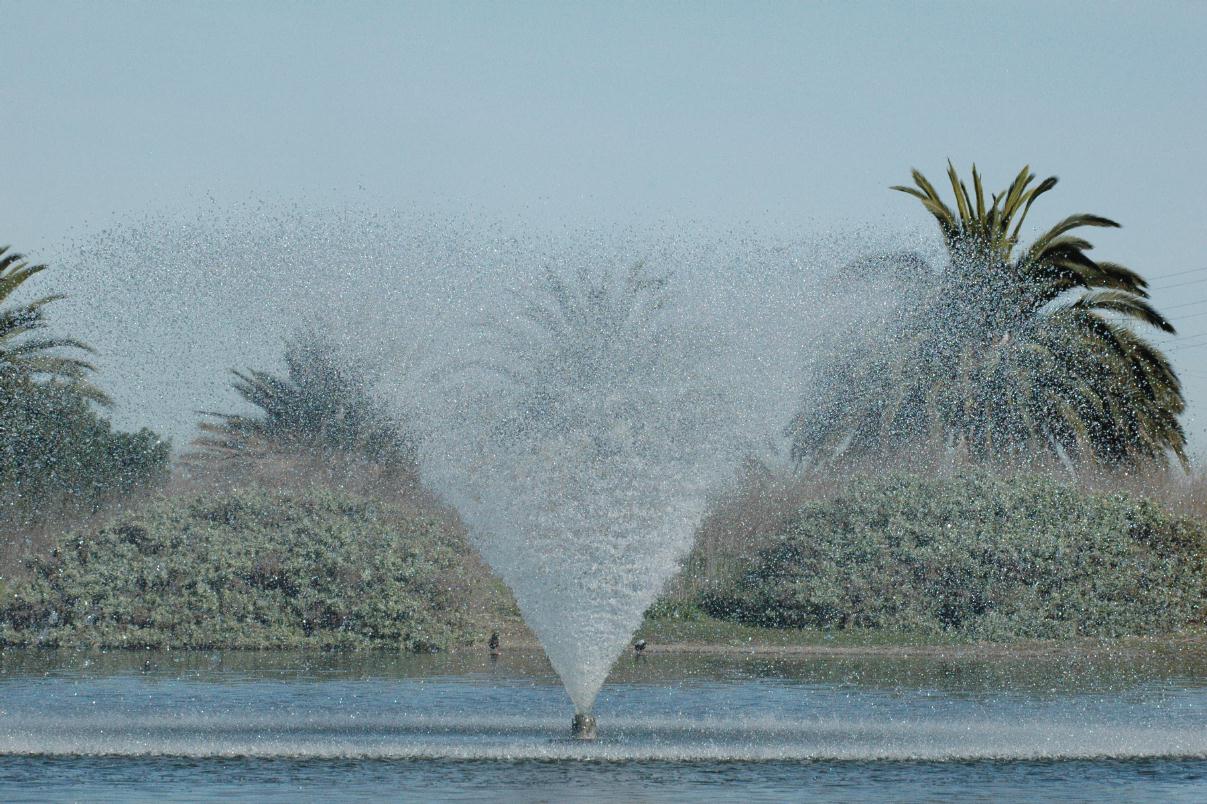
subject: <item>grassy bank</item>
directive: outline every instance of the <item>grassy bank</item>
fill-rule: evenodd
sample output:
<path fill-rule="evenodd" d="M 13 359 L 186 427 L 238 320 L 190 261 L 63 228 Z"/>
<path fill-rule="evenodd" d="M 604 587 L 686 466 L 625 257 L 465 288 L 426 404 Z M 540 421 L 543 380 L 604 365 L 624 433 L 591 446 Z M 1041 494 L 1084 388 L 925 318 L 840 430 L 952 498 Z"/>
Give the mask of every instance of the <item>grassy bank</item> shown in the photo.
<path fill-rule="evenodd" d="M 1207 628 L 1191 627 L 1174 634 L 1107 639 L 1087 637 L 1052 640 L 1018 639 L 1003 641 L 978 640 L 959 633 L 942 634 L 861 629 L 833 630 L 765 627 L 704 616 L 692 620 L 648 618 L 635 637 L 647 640 L 646 653 L 695 654 L 750 654 L 774 657 L 878 656 L 891 657 L 991 657 L 1130 656 L 1195 655 L 1207 657 Z"/>
<path fill-rule="evenodd" d="M 885 479 L 855 478 L 819 498 L 760 512 L 758 529 L 740 541 L 702 541 L 679 587 L 660 603 L 661 613 L 691 617 L 693 612 L 758 626 L 921 635 L 940 640 L 951 638 L 1001 640 L 1139 636 L 1200 628 L 1207 619 L 1207 539 L 1202 522 L 1176 515 L 1150 500 L 1123 493 L 1093 492 L 1039 476 L 1000 477 L 974 474 L 941 479 L 903 476 Z"/>
<path fill-rule="evenodd" d="M 1202 522 L 1132 492 L 1083 489 L 1040 477 L 997 478 L 981 474 L 947 478 L 853 478 L 789 494 L 784 486 L 746 492 L 720 504 L 702 529 L 696 550 L 670 592 L 651 608 L 641 634 L 657 646 L 678 645 L 685 649 L 843 651 L 959 648 L 988 642 L 1012 646 L 1181 634 L 1173 643 L 1191 645 L 1207 624 L 1207 541 Z M 437 650 L 482 644 L 490 630 L 501 629 L 506 644 L 535 644 L 496 576 L 478 560 L 454 517 L 415 489 L 401 495 L 366 486 L 353 493 L 273 475 L 238 487 L 186 487 L 65 532 L 28 558 L 0 592 L 0 641 L 9 646 L 124 648 L 169 647 Z"/>
<path fill-rule="evenodd" d="M 137 512 L 123 515 L 97 530 L 72 533 L 58 540 L 49 554 L 30 557 L 24 576 L 13 583 L 0 610 L 0 642 L 15 646 L 119 648 L 172 647 L 258 649 L 306 648 L 437 650 L 483 638 L 484 622 L 498 605 L 498 587 L 453 524 L 421 509 L 392 508 L 363 497 L 330 491 L 287 492 L 261 490 L 162 498 Z"/>

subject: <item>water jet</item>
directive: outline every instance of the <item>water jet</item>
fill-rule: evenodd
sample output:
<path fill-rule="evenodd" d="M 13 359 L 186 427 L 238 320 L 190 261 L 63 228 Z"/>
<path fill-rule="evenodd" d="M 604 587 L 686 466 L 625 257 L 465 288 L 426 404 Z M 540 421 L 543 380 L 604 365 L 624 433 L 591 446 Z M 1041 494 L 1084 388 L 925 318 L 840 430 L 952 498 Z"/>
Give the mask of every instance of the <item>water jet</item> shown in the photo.
<path fill-rule="evenodd" d="M 481 553 L 512 590 L 524 620 L 537 637 L 575 707 L 572 737 L 587 740 L 595 738 L 594 699 L 617 658 L 626 650 L 643 617 L 687 555 L 710 494 L 737 471 L 734 404 L 727 397 L 718 342 L 675 302 L 668 277 L 651 274 L 639 266 L 620 275 L 586 265 L 576 272 L 551 272 L 534 286 L 515 292 L 513 306 L 478 328 L 486 338 L 471 351 L 482 358 L 458 373 L 451 393 L 457 418 L 425 444 L 424 478 L 456 507 Z"/>

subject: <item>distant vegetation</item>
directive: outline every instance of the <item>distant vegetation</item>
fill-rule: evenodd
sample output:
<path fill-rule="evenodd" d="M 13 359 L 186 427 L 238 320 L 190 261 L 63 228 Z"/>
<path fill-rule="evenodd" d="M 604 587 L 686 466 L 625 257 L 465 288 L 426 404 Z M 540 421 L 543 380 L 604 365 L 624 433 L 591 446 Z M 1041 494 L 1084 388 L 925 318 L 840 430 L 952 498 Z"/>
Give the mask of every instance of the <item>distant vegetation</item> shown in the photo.
<path fill-rule="evenodd" d="M 955 209 L 915 170 L 915 187 L 894 188 L 916 197 L 939 223 L 948 253 L 938 268 L 910 254 L 853 266 L 897 296 L 888 328 L 819 357 L 814 379 L 820 393 L 788 426 L 794 456 L 805 469 L 786 478 L 760 477 L 716 505 L 682 577 L 652 615 L 723 619 L 767 627 L 873 631 L 990 640 L 1157 634 L 1207 626 L 1207 501 L 1186 518 L 1139 494 L 1089 490 L 1091 478 L 1156 478 L 1155 488 L 1169 488 L 1171 457 L 1186 465 L 1182 388 L 1166 357 L 1135 328 L 1174 329 L 1148 302 L 1145 279 L 1120 264 L 1092 260 L 1078 229 L 1118 225 L 1095 215 L 1069 216 L 1022 249 L 1019 233 L 1033 203 L 1057 183 L 1023 170 L 1006 191 L 987 199 L 975 167 L 970 191 L 950 168 Z M 378 394 L 371 368 L 320 330 L 297 331 L 285 341 L 284 372 L 233 370 L 233 384 L 247 410 L 208 414 L 192 451 L 173 464 L 168 443 L 149 430 L 117 432 L 102 414 L 111 401 L 95 383 L 87 343 L 48 334 L 47 310 L 58 294 L 16 304 L 13 294 L 46 268 L 0 248 L 0 643 L 20 646 L 445 649 L 477 638 L 517 616 L 512 601 L 470 546 L 458 521 L 419 482 L 416 429 Z M 691 355 L 614 367 L 614 352 L 632 353 L 632 340 L 666 337 L 653 322 L 668 300 L 667 279 L 637 266 L 619 282 L 569 281 L 552 273 L 495 328 L 505 349 L 478 364 L 516 384 L 522 403 L 502 427 L 515 434 L 596 405 L 594 382 L 610 389 L 628 370 L 649 378 L 707 369 Z M 675 414 L 705 414 L 709 400 L 684 395 Z M 1036 473 L 1055 465 L 1078 476 L 1067 485 Z M 885 476 L 922 466 L 944 474 Z"/>
<path fill-rule="evenodd" d="M 1034 201 L 1057 184 L 1053 176 L 1032 187 L 1035 176 L 1025 167 L 1006 191 L 986 201 L 980 174 L 973 168 L 973 192 L 948 168 L 957 208 L 954 212 L 922 174 L 914 170 L 915 187 L 893 188 L 917 197 L 938 222 L 947 248 L 948 262 L 937 271 L 916 259 L 888 259 L 883 267 L 900 297 L 898 318 L 875 341 L 823 359 L 816 376 L 823 397 L 801 411 L 790 427 L 796 457 L 815 466 L 833 466 L 893 455 L 950 456 L 958 463 L 1024 464 L 1037 458 L 1099 468 L 1163 467 L 1171 454 L 1186 463 L 1185 438 L 1179 419 L 1184 407 L 1180 383 L 1165 355 L 1133 330 L 1136 323 L 1172 333 L 1173 326 L 1147 303 L 1147 284 L 1140 275 L 1116 263 L 1095 261 L 1086 254 L 1093 246 L 1074 232 L 1083 227 L 1117 227 L 1115 221 L 1084 213 L 1065 218 L 1019 252 L 1020 229 Z"/>
<path fill-rule="evenodd" d="M 676 601 L 680 609 L 692 604 L 713 616 L 766 626 L 841 630 L 864 629 L 997 640 L 1025 638 L 1106 637 L 1168 633 L 1207 624 L 1207 532 L 1203 522 L 1179 518 L 1146 499 L 1124 494 L 1100 494 L 1033 475 L 1003 479 L 980 473 L 941 479 L 902 476 L 885 479 L 857 478 L 840 485 L 834 493 L 762 516 L 763 529 L 739 544 L 716 577 L 694 580 L 695 597 Z M 662 603 L 663 610 L 674 611 L 676 600 Z"/>
<path fill-rule="evenodd" d="M 170 446 L 147 428 L 135 433 L 116 432 L 95 407 L 110 405 L 107 395 L 90 381 L 94 367 L 79 355 L 92 352 L 88 345 L 73 338 L 48 335 L 47 306 L 63 296 L 47 295 L 22 304 L 8 304 L 25 283 L 46 269 L 46 265 L 33 265 L 16 253 L 0 247 L 0 304 L 8 305 L 0 309 L 0 487 L 3 491 L 0 525 L 8 532 L 0 551 L 8 554 L 48 520 L 92 514 L 106 503 L 164 479 L 168 474 Z"/>
<path fill-rule="evenodd" d="M 60 538 L 48 555 L 32 557 L 26 578 L 14 582 L 0 609 L 0 642 L 10 645 L 116 648 L 164 647 L 400 649 L 422 651 L 446 648 L 484 634 L 483 607 L 495 592 L 493 577 L 478 563 L 453 524 L 422 511 L 393 507 L 343 493 L 312 490 L 304 494 L 257 491 L 174 497 L 122 516 L 94 532 L 74 532 Z"/>
<path fill-rule="evenodd" d="M 609 392 L 620 386 L 632 393 L 662 388 L 667 379 L 697 368 L 700 355 L 693 344 L 679 345 L 675 338 L 677 325 L 665 316 L 672 299 L 668 278 L 637 262 L 621 275 L 578 273 L 568 278 L 548 269 L 537 286 L 526 293 L 516 293 L 516 314 L 505 321 L 490 322 L 495 337 L 491 357 L 480 361 L 486 370 L 506 380 L 518 395 L 514 411 L 497 426 L 504 442 L 544 427 L 558 433 L 570 422 L 599 415 L 600 408 L 609 404 Z M 679 423 L 685 427 L 690 413 L 698 416 L 706 401 L 683 396 L 676 400 Z M 637 420 L 654 415 L 654 397 L 648 397 L 635 406 L 648 405 Z M 605 437 L 592 445 L 605 452 L 615 448 Z M 633 415 L 633 411 L 616 409 L 607 414 L 619 418 Z"/>
<path fill-rule="evenodd" d="M 234 371 L 233 387 L 243 399 L 258 409 L 257 415 L 209 414 L 218 420 L 200 424 L 204 435 L 195 442 L 204 456 L 213 459 L 255 460 L 275 453 L 308 452 L 327 459 L 333 456 L 350 457 L 387 469 L 411 473 L 415 471 L 415 439 L 389 412 L 374 390 L 368 371 L 353 357 L 341 351 L 330 337 L 313 330 L 303 330 L 288 338 L 285 347 L 286 376 L 278 376 L 263 370 Z"/>
<path fill-rule="evenodd" d="M 0 406 L 3 410 L 3 437 L 0 441 L 0 482 L 5 490 L 9 516 L 27 521 L 60 509 L 82 513 L 91 512 L 107 501 L 166 480 L 169 470 L 170 446 L 147 428 L 134 433 L 116 431 L 73 386 L 56 383 L 0 383 Z"/>

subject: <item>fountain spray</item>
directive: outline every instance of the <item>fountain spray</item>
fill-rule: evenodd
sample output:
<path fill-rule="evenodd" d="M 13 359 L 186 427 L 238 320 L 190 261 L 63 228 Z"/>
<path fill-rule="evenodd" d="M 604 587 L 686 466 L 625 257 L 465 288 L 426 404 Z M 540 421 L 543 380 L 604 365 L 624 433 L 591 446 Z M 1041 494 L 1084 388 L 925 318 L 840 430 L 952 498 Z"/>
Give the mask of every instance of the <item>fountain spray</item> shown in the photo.
<path fill-rule="evenodd" d="M 512 309 L 484 326 L 485 340 L 474 352 L 486 356 L 462 377 L 456 430 L 433 451 L 424 471 L 457 507 L 484 557 L 512 589 L 525 620 L 540 640 L 576 708 L 570 733 L 577 739 L 594 739 L 598 728 L 591 707 L 615 659 L 624 651 L 646 612 L 688 553 L 711 490 L 731 474 L 737 463 L 729 435 L 734 417 L 715 383 L 725 372 L 715 370 L 709 338 L 675 309 L 668 280 L 637 267 L 616 276 L 606 272 L 549 273 L 533 287 L 514 294 Z"/>

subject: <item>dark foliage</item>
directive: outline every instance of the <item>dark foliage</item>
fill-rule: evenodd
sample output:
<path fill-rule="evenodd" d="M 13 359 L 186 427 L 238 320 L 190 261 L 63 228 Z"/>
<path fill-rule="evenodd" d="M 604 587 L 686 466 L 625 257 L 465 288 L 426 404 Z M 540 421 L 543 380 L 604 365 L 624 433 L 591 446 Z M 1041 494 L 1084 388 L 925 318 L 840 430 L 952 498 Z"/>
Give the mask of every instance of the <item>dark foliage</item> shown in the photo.
<path fill-rule="evenodd" d="M 1202 524 L 1173 517 L 1151 502 L 1119 494 L 1098 495 L 1034 476 L 1005 480 L 979 474 L 940 480 L 911 477 L 853 481 L 831 499 L 805 503 L 769 538 L 745 568 L 704 595 L 704 608 L 714 616 L 774 627 L 859 628 L 918 633 L 950 633 L 988 639 L 1164 634 L 1203 623 L 1207 617 L 1207 539 Z"/>
<path fill-rule="evenodd" d="M 111 648 L 168 647 L 286 648 L 305 647 L 434 650 L 470 639 L 470 581 L 489 584 L 489 576 L 469 577 L 481 569 L 471 561 L 473 553 L 448 524 L 421 512 L 400 512 L 352 495 L 312 490 L 302 495 L 255 491 L 167 499 L 117 519 L 95 532 L 77 532 L 61 537 L 47 556 L 30 559 L 26 578 L 14 581 L 0 608 L 0 641 L 4 644 Z"/>
<path fill-rule="evenodd" d="M 211 414 L 219 421 L 200 425 L 205 434 L 195 442 L 208 457 L 248 458 L 276 451 L 304 450 L 352 456 L 398 470 L 413 470 L 415 455 L 414 439 L 391 414 L 375 394 L 369 372 L 345 354 L 330 339 L 312 330 L 290 337 L 285 348 L 286 377 L 259 370 L 234 371 L 233 387 L 245 400 L 259 409 L 259 415 Z"/>
<path fill-rule="evenodd" d="M 5 491 L 4 500 L 10 512 L 26 518 L 35 517 L 41 507 L 57 508 L 67 501 L 78 511 L 93 510 L 106 500 L 155 483 L 165 478 L 169 468 L 170 444 L 146 428 L 134 433 L 115 431 L 109 421 L 95 412 L 91 403 L 72 384 L 23 382 L 0 383 L 0 482 Z"/>
<path fill-rule="evenodd" d="M 980 178 L 974 167 L 972 195 L 952 168 L 949 173 L 958 210 L 949 209 L 925 177 L 914 171 L 915 187 L 894 188 L 917 197 L 940 224 L 949 256 L 938 270 L 909 255 L 861 264 L 897 294 L 899 317 L 873 340 L 855 343 L 821 363 L 815 375 L 822 394 L 797 416 L 791 427 L 796 457 L 817 464 L 857 462 L 886 455 L 954 455 L 958 463 L 1022 463 L 1037 457 L 1099 468 L 1164 467 L 1172 453 L 1186 464 L 1185 437 L 1179 418 L 1185 408 L 1180 383 L 1168 359 L 1135 329 L 1149 326 L 1171 334 L 1175 328 L 1149 304 L 1146 280 L 1126 267 L 1088 257 L 1092 245 L 1074 232 L 1083 227 L 1117 227 L 1110 219 L 1083 214 L 1067 217 L 1024 249 L 1017 249 L 1021 225 L 1034 200 L 1057 184 L 1054 176 L 1032 187 L 1035 176 L 1025 167 L 1008 189 L 987 203 Z"/>
<path fill-rule="evenodd" d="M 128 433 L 113 430 L 110 422 L 95 411 L 92 404 L 109 405 L 109 398 L 87 379 L 94 367 L 74 354 L 92 350 L 77 339 L 47 336 L 46 307 L 63 296 L 49 295 L 0 309 L 0 488 L 4 490 L 0 520 L 5 528 L 25 530 L 61 513 L 90 514 L 105 502 L 163 478 L 168 468 L 170 446 L 150 430 Z M 29 280 L 46 269 L 46 265 L 31 265 L 20 255 L 0 247 L 0 302 L 6 302 Z M 5 533 L 6 551 L 19 534 Z"/>

